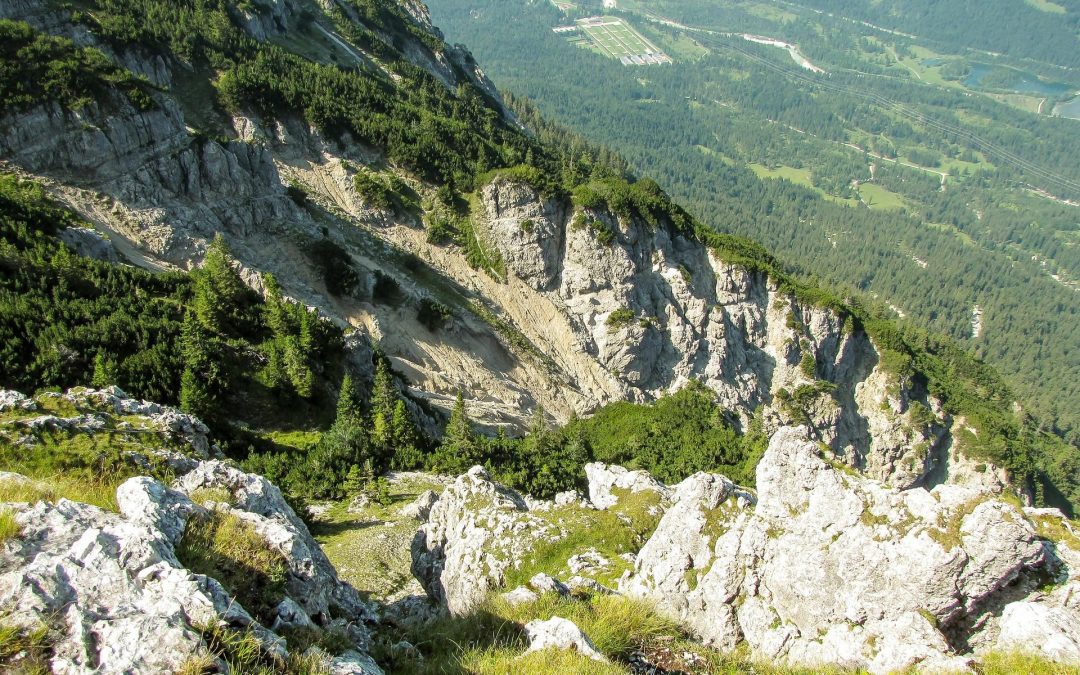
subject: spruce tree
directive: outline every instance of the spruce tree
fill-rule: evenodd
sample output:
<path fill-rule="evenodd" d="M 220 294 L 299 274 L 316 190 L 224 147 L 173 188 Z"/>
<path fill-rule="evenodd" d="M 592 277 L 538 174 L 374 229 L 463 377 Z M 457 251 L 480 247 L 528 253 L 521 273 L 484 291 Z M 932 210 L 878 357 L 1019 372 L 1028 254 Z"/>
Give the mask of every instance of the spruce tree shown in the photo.
<path fill-rule="evenodd" d="M 191 367 L 186 367 L 182 374 L 179 398 L 181 411 L 205 419 L 210 417 L 213 412 L 213 399 L 202 380 Z"/>
<path fill-rule="evenodd" d="M 337 400 L 335 418 L 335 425 L 355 421 L 359 419 L 359 407 L 356 398 L 355 386 L 352 377 L 347 371 L 342 380 L 339 391 L 339 395 Z"/>
<path fill-rule="evenodd" d="M 227 378 L 222 369 L 212 356 L 218 349 L 216 339 L 206 330 L 193 311 L 189 311 L 185 316 L 181 331 L 180 344 L 181 359 L 184 367 L 182 375 L 179 399 L 182 411 L 204 418 L 211 417 L 218 397 L 227 391 Z"/>
<path fill-rule="evenodd" d="M 459 391 L 441 444 L 437 452 L 433 455 L 431 463 L 433 470 L 450 473 L 462 473 L 482 460 L 482 449 L 475 436 L 465 408 L 463 394 Z"/>
<path fill-rule="evenodd" d="M 394 451 L 391 461 L 392 468 L 400 470 L 410 470 L 420 468 L 423 459 L 419 446 L 419 435 L 411 418 L 404 400 L 399 399 L 395 406 L 391 426 Z"/>
<path fill-rule="evenodd" d="M 117 366 L 115 361 L 106 357 L 103 352 L 99 352 L 95 355 L 94 364 L 94 368 L 91 380 L 91 385 L 96 388 L 103 388 L 107 386 L 116 384 L 118 379 Z"/>
<path fill-rule="evenodd" d="M 398 396 L 388 365 L 384 358 L 377 358 L 375 378 L 371 396 L 372 441 L 376 446 L 389 450 L 393 444 L 393 418 Z"/>

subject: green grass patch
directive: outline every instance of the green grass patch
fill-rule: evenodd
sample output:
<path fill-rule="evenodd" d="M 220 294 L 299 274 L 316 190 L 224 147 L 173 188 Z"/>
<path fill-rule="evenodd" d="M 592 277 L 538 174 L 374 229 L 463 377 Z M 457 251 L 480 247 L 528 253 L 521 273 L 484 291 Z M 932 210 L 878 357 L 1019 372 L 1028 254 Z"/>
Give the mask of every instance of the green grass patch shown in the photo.
<path fill-rule="evenodd" d="M 977 671 L 980 675 L 1014 675 L 1020 673 L 1028 675 L 1076 675 L 1080 670 L 1074 665 L 1053 662 L 1045 657 L 1021 652 L 990 652 L 980 659 Z"/>
<path fill-rule="evenodd" d="M 190 571 L 216 578 L 240 604 L 262 622 L 269 625 L 273 618 L 273 610 L 283 598 L 287 571 L 285 558 L 259 535 L 251 524 L 230 513 L 212 510 L 207 517 L 194 516 L 189 520 L 176 550 L 177 557 Z"/>
<path fill-rule="evenodd" d="M 189 494 L 189 498 L 198 505 L 205 505 L 211 502 L 223 503 L 232 506 L 236 505 L 235 499 L 231 492 L 224 488 L 220 487 L 209 487 L 205 488 L 199 488 L 193 491 Z"/>
<path fill-rule="evenodd" d="M 18 537 L 21 533 L 21 528 L 15 519 L 15 516 L 12 510 L 4 508 L 0 510 L 0 545 L 13 538 Z"/>
<path fill-rule="evenodd" d="M 318 640 L 308 642 L 297 639 L 297 644 L 284 659 L 266 651 L 257 636 L 250 630 L 238 630 L 219 623 L 201 627 L 202 638 L 207 646 L 206 651 L 188 658 L 179 668 L 178 675 L 201 675 L 217 672 L 217 661 L 223 661 L 227 667 L 227 672 L 261 675 L 329 675 L 330 671 L 322 655 L 317 651 L 303 653 L 307 646 L 324 647 Z"/>
<path fill-rule="evenodd" d="M 601 583 L 611 585 L 631 566 L 621 555 L 627 553 L 637 553 L 659 523 L 661 496 L 652 490 L 635 493 L 617 489 L 612 491 L 618 498 L 618 503 L 606 510 L 583 509 L 575 506 L 554 510 L 544 516 L 568 531 L 567 535 L 555 542 L 539 544 L 521 560 L 517 568 L 507 572 L 504 582 L 504 588 L 514 588 L 524 584 L 536 574 L 542 572 L 560 577 L 568 573 L 567 562 L 570 557 L 590 548 L 594 549 L 610 562 L 609 567 L 593 577 Z"/>
<path fill-rule="evenodd" d="M 862 200 L 867 206 L 873 209 L 884 210 L 897 210 L 906 208 L 906 204 L 901 196 L 878 185 L 871 183 L 862 183 L 859 187 L 859 193 Z"/>
<path fill-rule="evenodd" d="M 318 516 L 310 526 L 312 534 L 336 569 L 342 579 L 378 599 L 388 599 L 412 582 L 410 543 L 418 527 L 417 521 L 410 517 L 402 517 L 399 511 L 426 490 L 442 491 L 443 486 L 431 481 L 411 480 L 389 482 L 389 503 L 384 505 L 374 501 L 363 507 L 349 511 L 349 499 L 338 503 L 328 511 Z"/>
<path fill-rule="evenodd" d="M 31 628 L 19 627 L 0 618 L 0 670 L 21 675 L 30 675 L 45 674 L 51 672 L 49 664 L 52 648 L 52 636 L 49 627 L 43 623 Z"/>
<path fill-rule="evenodd" d="M 469 650 L 460 657 L 461 668 L 466 672 L 482 675 L 544 675 L 573 673 L 577 675 L 621 675 L 627 672 L 624 668 L 614 664 L 600 662 L 581 655 L 575 651 L 550 649 L 524 654 L 517 648 L 488 647 Z"/>
<path fill-rule="evenodd" d="M 107 510 L 116 511 L 115 489 L 124 481 L 135 476 L 148 474 L 163 480 L 171 480 L 171 473 L 164 463 L 145 453 L 155 447 L 162 447 L 162 438 L 159 434 L 129 433 L 112 429 L 96 433 L 49 431 L 37 434 L 38 445 L 30 452 L 10 446 L 0 446 L 0 470 L 21 474 L 31 479 L 30 484 L 19 481 L 0 481 L 0 501 L 35 502 L 42 500 L 54 502 L 62 498 L 94 505 Z M 147 471 L 134 464 L 124 455 L 128 452 L 144 453 L 151 465 L 151 470 Z"/>
<path fill-rule="evenodd" d="M 1075 533 L 1080 530 L 1080 524 L 1072 523 L 1070 530 L 1061 519 L 1054 516 L 1042 515 L 1030 517 L 1039 536 L 1057 543 L 1063 543 L 1075 551 L 1080 552 L 1080 537 Z"/>
<path fill-rule="evenodd" d="M 983 501 L 977 497 L 954 508 L 947 518 L 943 515 L 939 517 L 938 527 L 931 527 L 926 531 L 930 537 L 946 549 L 950 551 L 962 545 L 961 527 L 964 520 Z"/>
<path fill-rule="evenodd" d="M 646 601 L 613 595 L 596 595 L 584 600 L 560 597 L 552 592 L 542 596 L 534 602 L 511 605 L 497 599 L 490 606 L 495 614 L 520 624 L 538 619 L 545 620 L 557 616 L 573 621 L 591 640 L 598 650 L 608 657 L 614 659 L 624 659 L 637 649 L 658 638 L 677 635 L 680 630 L 676 622 L 659 614 L 651 604 Z"/>
<path fill-rule="evenodd" d="M 760 178 L 775 179 L 784 179 L 796 184 L 804 186 L 813 189 L 814 187 L 811 178 L 811 173 L 809 169 L 802 168 L 798 168 L 782 165 L 775 168 L 770 168 L 760 164 L 752 163 L 747 166 Z"/>

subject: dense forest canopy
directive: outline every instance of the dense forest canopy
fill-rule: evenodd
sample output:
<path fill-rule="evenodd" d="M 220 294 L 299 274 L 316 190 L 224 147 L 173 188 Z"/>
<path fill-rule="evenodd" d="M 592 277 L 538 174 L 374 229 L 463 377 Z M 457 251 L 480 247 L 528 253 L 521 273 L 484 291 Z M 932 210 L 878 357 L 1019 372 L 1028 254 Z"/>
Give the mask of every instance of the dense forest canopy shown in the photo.
<path fill-rule="evenodd" d="M 882 2 L 865 2 L 861 0 L 804 0 L 798 4 L 891 29 L 923 36 L 936 42 L 973 47 L 1072 68 L 1080 68 L 1080 5 L 1074 0 L 1055 0 L 1051 3 L 1019 2 L 1011 0 L 965 0 L 946 2 L 931 0 L 886 0 Z"/>

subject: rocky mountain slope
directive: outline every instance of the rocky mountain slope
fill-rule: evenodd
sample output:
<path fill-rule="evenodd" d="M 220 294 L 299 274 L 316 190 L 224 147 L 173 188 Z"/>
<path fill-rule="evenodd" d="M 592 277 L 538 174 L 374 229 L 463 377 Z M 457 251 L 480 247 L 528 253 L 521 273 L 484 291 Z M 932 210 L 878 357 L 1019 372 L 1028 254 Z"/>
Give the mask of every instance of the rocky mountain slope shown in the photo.
<path fill-rule="evenodd" d="M 482 606 L 489 592 L 532 579 L 502 597 L 509 603 L 531 602 L 544 592 L 601 592 L 647 599 L 706 643 L 728 651 L 743 643 L 759 658 L 809 667 L 830 665 L 885 674 L 915 667 L 921 672 L 965 672 L 992 650 L 1037 650 L 1052 659 L 1080 664 L 1080 609 L 1075 598 L 1080 560 L 1072 526 L 1054 509 L 1031 509 L 982 487 L 947 485 L 899 490 L 827 460 L 804 428 L 785 427 L 776 433 L 758 467 L 756 493 L 735 486 L 723 476 L 699 473 L 674 486 L 663 486 L 644 473 L 600 465 L 589 465 L 589 500 L 566 494 L 552 503 L 534 502 L 490 481 L 479 467 L 445 490 L 413 543 L 413 569 L 430 596 L 453 613 L 466 615 Z M 641 532 L 643 544 L 621 551 L 619 529 Z M 602 516 L 612 510 L 620 516 L 612 522 Z M 569 579 L 565 586 L 547 574 Z M 594 536 L 579 539 L 582 528 Z"/>
<path fill-rule="evenodd" d="M 757 490 L 737 486 L 721 475 L 699 473 L 668 487 L 641 471 L 590 463 L 585 493 L 563 492 L 552 501 L 536 500 L 493 482 L 480 466 L 453 480 L 413 473 L 394 481 L 434 487 L 392 507 L 343 502 L 356 521 L 316 517 L 315 538 L 272 483 L 218 458 L 203 423 L 168 407 L 130 398 L 115 388 L 27 396 L 0 391 L 0 439 L 5 447 L 67 462 L 67 473 L 45 475 L 28 460 L 29 475 L 0 473 L 0 630 L 5 665 L 63 672 L 230 672 L 254 668 L 270 672 L 354 673 L 413 672 L 425 665 L 494 673 L 510 664 L 553 672 L 580 672 L 591 659 L 615 674 L 660 667 L 705 674 L 738 649 L 772 668 L 838 668 L 876 672 L 1019 672 L 985 667 L 1003 654 L 1026 653 L 1067 668 L 1080 666 L 1080 544 L 1072 523 L 1056 510 L 1023 507 L 1013 494 L 980 485 L 893 488 L 831 459 L 804 427 L 782 427 L 757 466 Z M 427 600 L 383 581 L 403 571 L 400 532 L 412 531 L 411 569 Z M 365 567 L 349 574 L 366 585 L 358 589 L 343 581 L 318 542 L 327 542 L 334 556 Z"/>
<path fill-rule="evenodd" d="M 6 62 L 0 149 L 3 173 L 29 179 L 94 226 L 59 233 L 77 252 L 159 271 L 196 268 L 216 235 L 223 235 L 247 285 L 276 298 L 263 311 L 267 323 L 288 323 L 270 272 L 285 294 L 356 331 L 343 342 L 346 362 L 372 367 L 375 347 L 407 381 L 412 397 L 447 410 L 459 391 L 483 425 L 520 430 L 538 405 L 560 421 L 616 400 L 650 401 L 697 381 L 722 405 L 715 421 L 772 439 L 756 470 L 756 491 L 704 472 L 668 487 L 641 471 L 590 463 L 587 498 L 570 490 L 545 503 L 496 484 L 480 466 L 389 519 L 391 496 L 364 520 L 321 521 L 320 539 L 381 524 L 379 535 L 335 542 L 378 549 L 350 579 L 385 578 L 359 590 L 345 582 L 277 486 L 221 457 L 199 419 L 107 389 L 0 396 L 0 452 L 11 473 L 0 476 L 0 613 L 17 639 L 16 660 L 61 671 L 243 670 L 361 672 L 412 668 L 432 657 L 488 673 L 506 658 L 557 659 L 543 645 L 573 644 L 602 673 L 669 658 L 675 671 L 744 643 L 755 657 L 811 666 L 826 663 L 881 672 L 912 666 L 963 670 L 988 653 L 1039 644 L 1045 658 L 1079 659 L 1073 526 L 1058 511 L 1031 509 L 1030 503 L 1075 500 L 1068 456 L 1055 466 L 1036 452 L 1046 440 L 983 367 L 926 338 L 916 349 L 894 327 L 792 279 L 753 244 L 711 233 L 646 181 L 632 182 L 600 165 L 582 176 L 520 128 L 466 51 L 443 44 L 420 3 L 269 1 L 178 6 L 161 0 L 91 0 L 77 7 L 41 0 L 0 2 L 0 25 L 12 42 L 52 58 Z M 341 474 L 322 497 L 379 485 L 366 452 L 392 432 L 389 416 L 367 415 L 344 383 L 329 444 L 296 442 L 295 453 L 257 456 L 267 470 Z M 223 322 L 214 349 L 244 351 L 253 370 L 290 354 L 257 330 L 237 341 Z M 598 634 L 607 612 L 646 618 L 619 636 Z M 310 343 L 316 322 L 300 306 L 299 325 L 281 344 Z M 316 398 L 247 379 L 279 404 Z M 198 341 L 198 306 L 183 317 L 182 352 Z M 463 415 L 457 440 L 439 452 L 479 447 Z M 29 231 L 51 213 L 12 219 L 11 230 Z M 406 559 L 428 599 L 413 596 L 401 562 Z M 61 284 L 68 249 L 47 254 Z M 552 608 L 593 622 L 590 636 Z M 219 276 L 228 283 L 232 262 L 219 249 Z M 189 297 L 182 288 L 168 302 L 180 314 Z M 396 390 L 384 365 L 384 404 Z M 404 441 L 416 466 L 423 442 Z M 56 344 L 50 363 L 71 357 Z M 110 376 L 104 356 L 93 378 Z"/>
<path fill-rule="evenodd" d="M 0 473 L 3 514 L 11 523 L 0 546 L 0 612 L 6 632 L 5 651 L 12 648 L 11 631 L 44 635 L 40 651 L 4 652 L 13 668 L 46 666 L 53 672 L 187 672 L 304 663 L 336 673 L 382 673 L 366 653 L 371 641 L 367 626 L 379 616 L 351 585 L 343 583 L 308 530 L 272 483 L 211 457 L 205 424 L 174 409 L 129 398 L 117 388 L 102 390 L 78 390 L 30 399 L 16 392 L 0 391 L 0 440 L 30 453 L 66 452 L 70 463 L 88 441 L 91 448 L 123 447 L 119 474 L 91 476 L 90 481 L 106 497 L 104 507 L 83 502 L 96 489 L 58 477 L 32 478 L 13 472 Z M 114 487 L 124 473 L 136 474 Z"/>
<path fill-rule="evenodd" d="M 883 350 L 839 313 L 803 300 L 771 276 L 728 261 L 664 215 L 549 195 L 515 176 L 486 178 L 473 196 L 469 235 L 499 269 L 489 274 L 470 266 L 465 248 L 431 243 L 430 223 L 439 213 L 434 184 L 405 167 L 387 164 L 384 152 L 344 132 L 328 135 L 296 113 L 262 114 L 248 105 L 229 112 L 212 102 L 213 90 L 199 63 L 123 42 L 45 0 L 24 0 L 0 5 L 0 16 L 28 21 L 33 28 L 97 48 L 153 85 L 151 106 L 139 106 L 113 89 L 76 110 L 52 100 L 4 111 L 0 150 L 6 169 L 40 181 L 50 194 L 90 221 L 112 243 L 113 251 L 95 239 L 98 255 L 120 255 L 151 270 L 196 266 L 214 233 L 224 233 L 248 283 L 259 289 L 262 273 L 274 273 L 286 293 L 367 334 L 408 379 L 412 394 L 446 410 L 457 391 L 465 393 L 472 415 L 487 425 L 521 428 L 529 410 L 539 404 L 559 421 L 620 398 L 648 402 L 693 380 L 704 382 L 744 429 L 757 411 L 769 432 L 785 424 L 806 424 L 847 463 L 900 486 L 943 480 L 957 472 L 994 483 L 1001 478 L 982 462 L 964 462 L 964 444 L 980 432 L 943 408 L 918 377 L 883 361 Z M 295 38 L 312 41 L 304 54 L 332 62 L 356 62 L 387 83 L 399 77 L 384 53 L 353 46 L 338 33 L 351 26 L 381 31 L 343 5 L 318 6 L 289 0 L 250 6 L 232 18 L 255 44 L 290 45 Z M 478 86 L 512 128 L 490 85 L 465 53 L 408 32 L 385 38 L 407 61 L 421 66 L 446 87 Z M 356 181 L 373 173 L 396 177 L 424 203 L 422 213 L 375 204 Z M 316 245 L 327 241 L 342 252 L 358 281 L 343 292 L 326 273 Z M 409 5 L 410 28 L 436 36 L 421 5 Z M 427 302 L 445 309 L 451 318 L 438 324 L 420 320 Z"/>

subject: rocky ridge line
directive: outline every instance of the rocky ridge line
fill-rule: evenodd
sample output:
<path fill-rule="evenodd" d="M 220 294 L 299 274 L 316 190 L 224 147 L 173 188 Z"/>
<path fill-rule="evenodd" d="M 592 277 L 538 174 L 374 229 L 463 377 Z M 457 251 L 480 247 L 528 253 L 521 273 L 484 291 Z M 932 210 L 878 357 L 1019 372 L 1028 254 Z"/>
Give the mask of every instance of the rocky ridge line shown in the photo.
<path fill-rule="evenodd" d="M 1047 527 L 1069 529 L 1068 521 L 1056 510 L 1026 508 L 982 485 L 941 484 L 931 489 L 890 487 L 850 469 L 825 454 L 806 428 L 786 427 L 777 431 L 757 469 L 757 493 L 737 487 L 721 475 L 698 473 L 674 486 L 663 486 L 643 472 L 589 464 L 589 493 L 598 501 L 562 505 L 527 500 L 492 482 L 478 466 L 449 487 L 414 540 L 414 571 L 432 598 L 453 614 L 466 614 L 511 577 L 517 565 L 570 534 L 575 510 L 608 510 L 633 493 L 655 493 L 662 517 L 617 583 L 617 593 L 651 601 L 706 643 L 726 651 L 745 643 L 758 658 L 811 667 L 828 664 L 885 673 L 916 666 L 928 670 L 969 671 L 973 659 L 990 650 L 1035 650 L 1052 659 L 1080 665 L 1080 551 L 1067 536 L 1048 538 Z M 606 560 L 594 550 L 567 562 L 583 576 L 574 585 L 596 593 L 598 571 L 586 560 Z M 504 595 L 507 603 L 526 602 L 563 584 L 540 577 Z"/>

